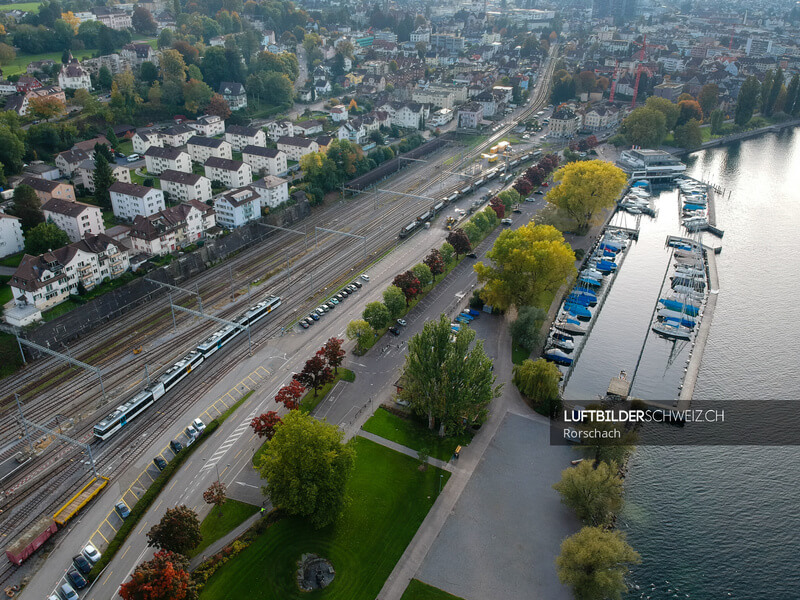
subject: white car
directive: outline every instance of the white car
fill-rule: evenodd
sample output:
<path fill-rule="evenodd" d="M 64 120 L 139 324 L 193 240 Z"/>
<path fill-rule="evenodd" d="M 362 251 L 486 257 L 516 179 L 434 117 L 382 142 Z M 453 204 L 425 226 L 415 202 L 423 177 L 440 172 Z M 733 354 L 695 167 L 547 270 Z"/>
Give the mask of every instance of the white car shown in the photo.
<path fill-rule="evenodd" d="M 205 430 L 206 426 L 204 422 L 200 419 L 198 418 L 193 421 L 192 425 L 197 431 L 201 433 Z"/>
<path fill-rule="evenodd" d="M 140 160 L 140 155 L 135 153 L 128 156 L 127 159 L 128 162 L 134 162 Z"/>
<path fill-rule="evenodd" d="M 367 282 L 371 281 L 370 280 L 370 277 L 366 274 L 362 274 L 361 277 L 361 279 Z"/>
<path fill-rule="evenodd" d="M 83 548 L 82 552 L 87 559 L 93 564 L 97 563 L 100 559 L 102 555 L 92 544 L 88 544 Z"/>

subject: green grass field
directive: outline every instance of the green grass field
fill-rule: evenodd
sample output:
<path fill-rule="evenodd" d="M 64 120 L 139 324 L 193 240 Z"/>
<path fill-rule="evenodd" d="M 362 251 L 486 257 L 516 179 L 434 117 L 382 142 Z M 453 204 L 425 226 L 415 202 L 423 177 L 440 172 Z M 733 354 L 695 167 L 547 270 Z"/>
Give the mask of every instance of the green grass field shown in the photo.
<path fill-rule="evenodd" d="M 22 3 L 0 4 L 0 12 L 4 12 L 14 10 L 20 10 L 30 12 L 38 12 L 40 6 L 42 2 L 26 2 Z"/>
<path fill-rule="evenodd" d="M 443 591 L 438 588 L 428 585 L 416 579 L 412 579 L 409 584 L 400 600 L 463 600 L 453 595 Z"/>
<path fill-rule="evenodd" d="M 447 462 L 452 457 L 454 449 L 459 445 L 465 446 L 469 444 L 472 436 L 467 433 L 454 437 L 440 438 L 437 433 L 426 428 L 416 421 L 402 418 L 380 407 L 376 412 L 364 425 L 361 429 L 418 451 L 425 449 L 430 456 Z"/>
<path fill-rule="evenodd" d="M 228 499 L 222 507 L 213 507 L 211 511 L 203 520 L 200 527 L 202 536 L 202 543 L 190 553 L 190 557 L 199 555 L 209 546 L 237 527 L 252 515 L 259 511 L 259 507 L 232 499 Z"/>
<path fill-rule="evenodd" d="M 25 72 L 28 64 L 35 61 L 50 59 L 60 64 L 62 52 L 50 52 L 52 53 L 30 54 L 20 54 L 12 61 L 7 65 L 3 66 L 3 73 L 6 77 L 12 75 L 23 73 Z M 94 50 L 78 50 L 73 52 L 73 57 L 79 60 L 93 56 Z"/>
<path fill-rule="evenodd" d="M 201 600 L 221 600 L 229 598 L 246 598 L 253 600 L 323 599 L 328 600 L 374 600 L 437 497 L 441 474 L 443 485 L 451 474 L 431 467 L 421 472 L 416 460 L 361 438 L 354 438 L 357 455 L 355 469 L 348 486 L 350 502 L 340 519 L 333 525 L 317 531 L 303 519 L 287 518 L 273 525 L 249 547 L 213 575 L 200 595 Z M 296 583 L 296 564 L 303 553 L 315 553 L 330 560 L 336 572 L 335 580 L 323 591 L 308 593 L 301 592 Z"/>

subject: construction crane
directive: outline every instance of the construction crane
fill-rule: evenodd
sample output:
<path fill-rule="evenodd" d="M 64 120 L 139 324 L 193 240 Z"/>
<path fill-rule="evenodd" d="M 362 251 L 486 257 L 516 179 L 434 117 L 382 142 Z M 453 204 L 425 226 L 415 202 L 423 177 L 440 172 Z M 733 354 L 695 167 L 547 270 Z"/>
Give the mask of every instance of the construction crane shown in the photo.
<path fill-rule="evenodd" d="M 618 58 L 615 62 L 615 67 L 613 75 L 611 84 L 609 102 L 613 104 L 614 100 L 615 94 L 618 77 L 618 70 L 619 62 Z"/>

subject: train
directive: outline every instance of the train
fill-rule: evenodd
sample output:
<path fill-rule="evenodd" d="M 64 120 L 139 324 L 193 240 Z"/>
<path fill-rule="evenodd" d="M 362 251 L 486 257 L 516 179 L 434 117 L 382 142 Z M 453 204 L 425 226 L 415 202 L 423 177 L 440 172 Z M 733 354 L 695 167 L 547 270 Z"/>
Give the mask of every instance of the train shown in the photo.
<path fill-rule="evenodd" d="M 209 336 L 197 346 L 163 373 L 148 387 L 117 408 L 93 427 L 93 434 L 97 439 L 106 440 L 117 433 L 135 418 L 144 412 L 159 399 L 173 388 L 212 355 L 217 352 L 245 330 L 239 327 L 248 327 L 265 317 L 282 304 L 282 298 L 270 294 L 265 300 L 249 308 L 233 322 L 240 326 L 227 325 Z"/>

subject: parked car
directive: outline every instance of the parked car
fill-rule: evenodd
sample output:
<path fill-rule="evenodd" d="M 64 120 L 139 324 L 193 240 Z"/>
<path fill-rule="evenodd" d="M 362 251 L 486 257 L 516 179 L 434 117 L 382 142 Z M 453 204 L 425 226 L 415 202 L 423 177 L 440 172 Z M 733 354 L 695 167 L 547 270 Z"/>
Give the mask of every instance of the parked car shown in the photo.
<path fill-rule="evenodd" d="M 93 564 L 97 563 L 100 559 L 102 555 L 92 544 L 87 544 L 83 549 L 82 554 Z"/>
<path fill-rule="evenodd" d="M 393 335 L 398 336 L 401 334 L 397 328 L 398 327 L 391 326 L 393 327 L 389 327 L 388 331 L 392 333 Z"/>
<path fill-rule="evenodd" d="M 122 519 L 126 519 L 130 515 L 130 511 L 128 507 L 124 502 L 120 501 L 115 504 L 115 510 Z"/>
<path fill-rule="evenodd" d="M 197 418 L 193 421 L 192 426 L 200 433 L 201 433 L 205 430 L 206 426 L 204 422 L 201 419 Z"/>
<path fill-rule="evenodd" d="M 473 252 L 471 252 L 465 255 L 469 258 L 477 259 L 477 254 Z"/>
<path fill-rule="evenodd" d="M 72 558 L 73 563 L 80 572 L 84 574 L 88 574 L 92 568 L 92 564 L 82 554 L 78 554 Z"/>
<path fill-rule="evenodd" d="M 61 585 L 58 589 L 59 594 L 62 600 L 79 600 L 79 596 L 71 585 L 67 583 Z"/>
<path fill-rule="evenodd" d="M 82 589 L 88 585 L 88 581 L 74 568 L 67 571 L 67 576 L 73 588 L 78 589 Z"/>
<path fill-rule="evenodd" d="M 406 320 L 402 319 L 397 319 L 397 323 L 402 326 L 406 326 L 407 324 Z"/>
<path fill-rule="evenodd" d="M 134 162 L 140 160 L 141 156 L 138 154 L 135 153 L 128 156 L 127 159 L 128 162 Z"/>
<path fill-rule="evenodd" d="M 371 281 L 370 280 L 370 277 L 366 274 L 362 274 L 361 277 L 361 279 L 367 282 Z"/>
<path fill-rule="evenodd" d="M 361 289 L 363 286 L 364 285 L 357 281 L 354 281 L 352 285 L 354 285 L 357 289 Z"/>
<path fill-rule="evenodd" d="M 159 470 L 159 471 L 163 471 L 166 467 L 167 466 L 167 462 L 162 457 L 158 456 L 153 459 L 153 461 L 155 465 Z"/>
<path fill-rule="evenodd" d="M 501 220 L 501 222 L 502 224 L 508 226 L 512 224 L 513 223 L 512 219 L 506 218 L 505 218 Z"/>
<path fill-rule="evenodd" d="M 533 193 L 536 195 L 544 195 L 544 192 L 541 190 L 537 190 Z"/>
<path fill-rule="evenodd" d="M 318 314 L 312 312 L 312 313 L 309 314 L 309 318 L 310 318 L 315 321 L 319 321 L 320 317 Z"/>
<path fill-rule="evenodd" d="M 516 207 L 511 211 L 514 213 L 522 213 L 522 212 L 521 208 Z"/>
<path fill-rule="evenodd" d="M 299 321 L 299 325 L 304 329 L 308 329 L 309 328 L 309 324 L 307 323 L 305 319 Z"/>
<path fill-rule="evenodd" d="M 340 302 L 344 300 L 345 296 L 341 293 L 338 293 L 333 297 Z"/>
<path fill-rule="evenodd" d="M 170 446 L 174 453 L 178 453 L 182 451 L 183 447 L 181 443 L 177 440 L 173 440 L 170 442 Z"/>

